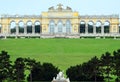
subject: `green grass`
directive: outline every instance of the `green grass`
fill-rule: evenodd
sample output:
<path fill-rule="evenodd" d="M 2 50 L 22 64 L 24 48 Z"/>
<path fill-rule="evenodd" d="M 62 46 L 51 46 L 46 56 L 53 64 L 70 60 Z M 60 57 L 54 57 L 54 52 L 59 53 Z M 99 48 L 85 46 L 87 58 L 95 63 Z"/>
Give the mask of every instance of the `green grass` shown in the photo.
<path fill-rule="evenodd" d="M 111 52 L 111 53 L 115 50 L 120 49 L 120 40 L 118 39 L 114 40 L 116 39 L 5 39 L 3 40 L 4 39 L 0 40 L 0 51 L 4 50 L 8 52 L 10 55 L 12 60 L 14 61 L 17 57 L 23 57 L 25 58 L 30 57 L 32 59 L 36 59 L 36 60 L 41 62 L 41 63 L 45 62 L 49 62 L 54 64 L 56 66 L 62 70 L 66 70 L 68 67 L 83 63 L 83 62 L 88 61 L 91 57 L 96 56 L 100 57 L 101 55 L 107 51 Z"/>

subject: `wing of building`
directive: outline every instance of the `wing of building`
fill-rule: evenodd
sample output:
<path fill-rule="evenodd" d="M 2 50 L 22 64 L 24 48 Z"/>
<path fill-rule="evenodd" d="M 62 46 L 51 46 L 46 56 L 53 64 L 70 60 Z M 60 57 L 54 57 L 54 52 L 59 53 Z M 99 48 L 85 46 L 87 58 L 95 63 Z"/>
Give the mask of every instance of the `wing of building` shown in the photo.
<path fill-rule="evenodd" d="M 40 15 L 2 15 L 0 18 L 0 36 L 13 37 L 33 37 L 50 38 L 61 37 L 72 38 L 89 37 L 94 37 L 101 36 L 99 37 L 112 36 L 120 36 L 119 19 L 119 15 L 115 14 L 116 15 L 80 15 L 77 11 L 73 11 L 72 8 L 68 7 L 68 5 L 65 9 L 62 4 L 58 4 L 57 7 L 55 7 L 53 6 L 48 9 L 48 11 L 40 13 L 42 14 Z"/>

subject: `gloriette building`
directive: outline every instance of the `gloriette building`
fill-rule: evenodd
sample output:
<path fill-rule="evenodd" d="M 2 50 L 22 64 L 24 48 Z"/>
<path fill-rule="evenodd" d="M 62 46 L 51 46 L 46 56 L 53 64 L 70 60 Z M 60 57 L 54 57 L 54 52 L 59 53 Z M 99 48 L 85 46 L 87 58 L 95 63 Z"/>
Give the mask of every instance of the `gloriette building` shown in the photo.
<path fill-rule="evenodd" d="M 119 19 L 119 15 L 84 15 L 80 15 L 77 11 L 73 11 L 70 7 L 63 8 L 63 6 L 62 4 L 58 4 L 57 7 L 53 7 L 53 6 L 48 9 L 48 11 L 40 13 L 42 14 L 40 15 L 2 15 L 0 18 L 0 36 L 9 37 L 33 37 L 50 38 L 61 37 L 72 38 L 89 37 L 109 37 L 120 36 Z"/>

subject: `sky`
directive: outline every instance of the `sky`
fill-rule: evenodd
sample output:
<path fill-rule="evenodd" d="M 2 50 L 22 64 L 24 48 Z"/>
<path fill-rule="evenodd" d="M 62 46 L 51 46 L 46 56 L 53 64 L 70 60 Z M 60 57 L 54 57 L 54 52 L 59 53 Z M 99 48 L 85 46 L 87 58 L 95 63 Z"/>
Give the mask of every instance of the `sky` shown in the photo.
<path fill-rule="evenodd" d="M 102 15 L 105 14 L 103 15 L 119 14 L 120 16 L 120 0 L 0 0 L 0 15 L 6 14 L 15 15 L 15 14 L 22 15 L 39 15 L 44 11 L 48 11 L 48 8 L 52 6 L 56 7 L 58 3 L 59 4 L 60 3 L 64 5 L 63 7 L 64 7 L 68 6 L 72 8 L 73 11 L 78 11 L 80 15 Z"/>

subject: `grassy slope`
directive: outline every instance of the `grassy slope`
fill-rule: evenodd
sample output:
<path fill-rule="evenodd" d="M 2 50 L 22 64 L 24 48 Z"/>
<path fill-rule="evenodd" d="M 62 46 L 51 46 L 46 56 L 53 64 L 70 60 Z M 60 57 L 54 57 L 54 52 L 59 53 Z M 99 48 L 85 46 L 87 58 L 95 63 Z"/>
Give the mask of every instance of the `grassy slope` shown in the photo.
<path fill-rule="evenodd" d="M 111 52 L 115 50 L 120 49 L 120 40 L 108 39 L 7 39 L 5 40 L 0 40 L 0 51 L 2 50 L 6 50 L 11 55 L 11 59 L 14 60 L 18 57 L 30 57 L 35 59 L 41 62 L 50 62 L 54 64 L 54 65 L 59 67 L 61 70 L 65 70 L 69 67 L 87 61 L 92 57 L 96 55 L 96 56 L 100 57 L 102 53 L 106 53 L 104 52 L 109 51 Z"/>

